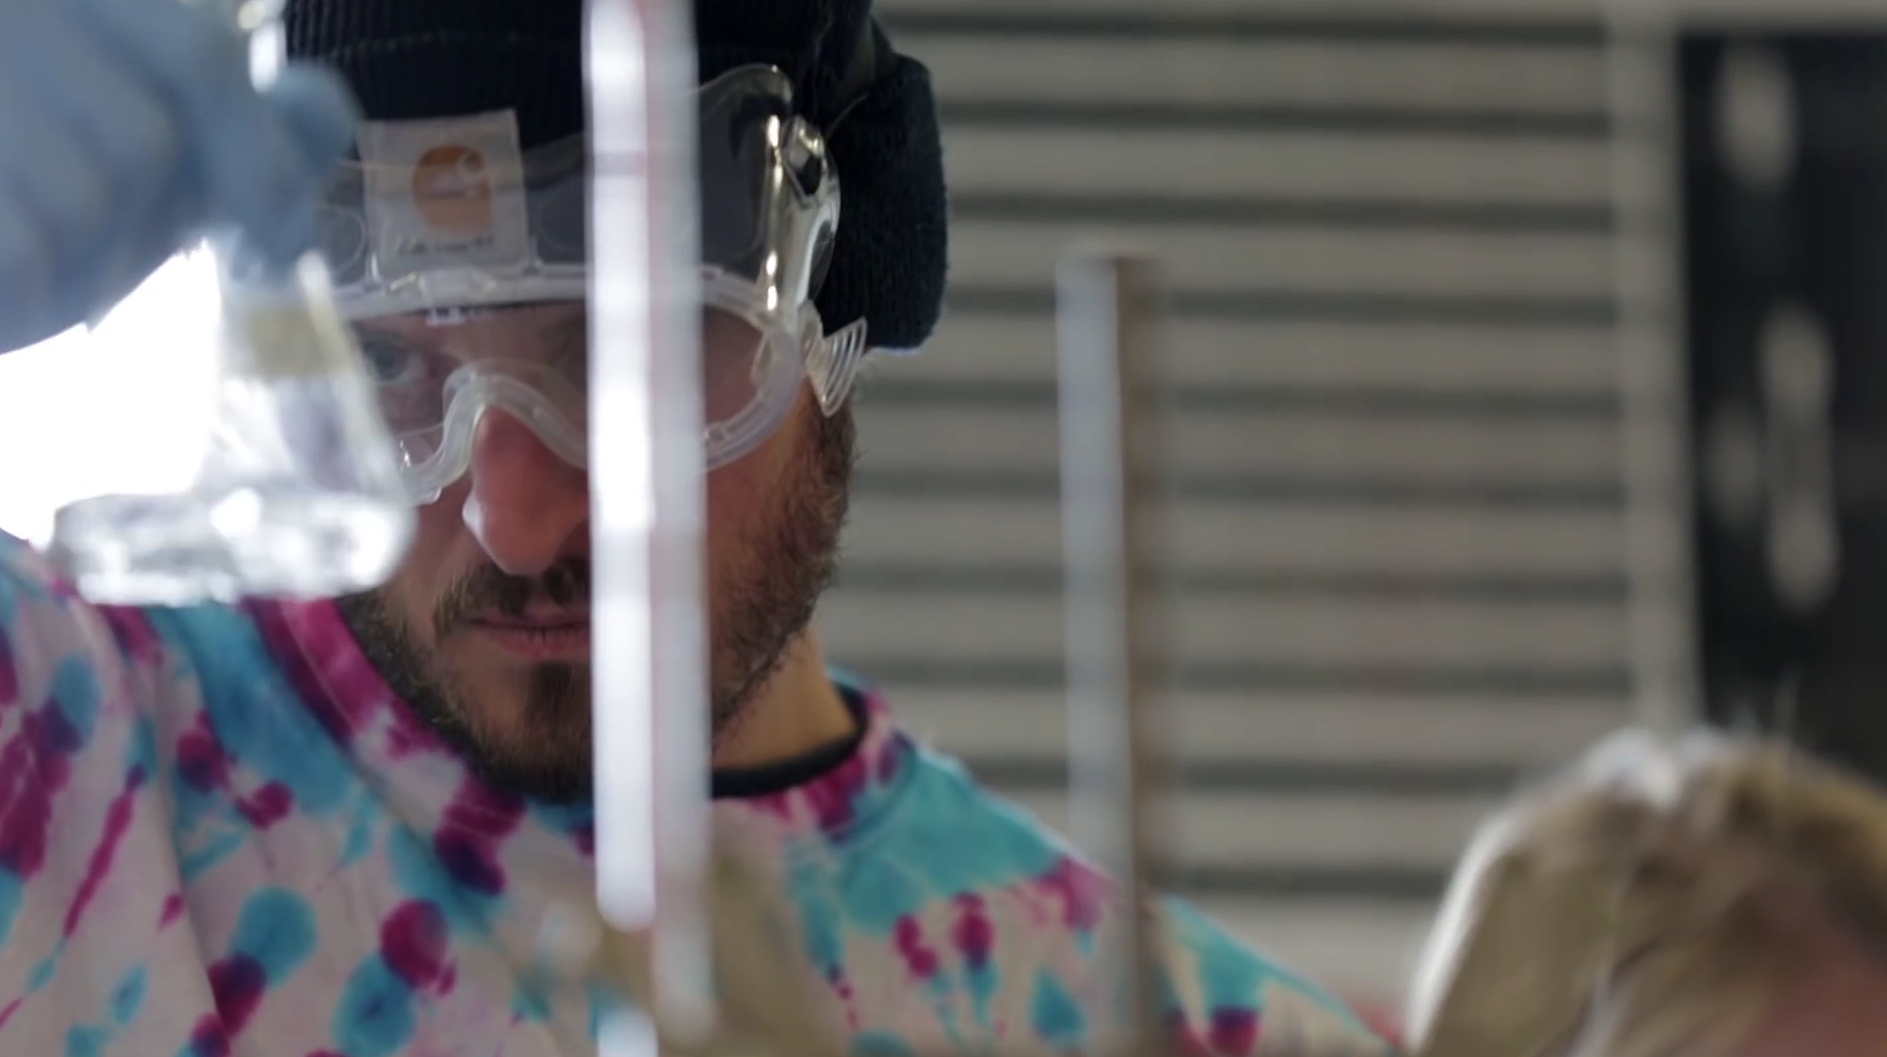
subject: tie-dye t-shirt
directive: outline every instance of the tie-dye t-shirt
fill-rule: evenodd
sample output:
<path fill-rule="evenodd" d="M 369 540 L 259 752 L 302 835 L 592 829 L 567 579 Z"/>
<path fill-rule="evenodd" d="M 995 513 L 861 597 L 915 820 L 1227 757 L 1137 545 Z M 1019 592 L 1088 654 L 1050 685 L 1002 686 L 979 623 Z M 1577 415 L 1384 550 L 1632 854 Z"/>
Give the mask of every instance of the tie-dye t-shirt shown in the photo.
<path fill-rule="evenodd" d="M 481 784 L 383 685 L 330 605 L 259 605 L 160 611 L 97 609 L 74 597 L 25 546 L 0 543 L 0 1053 L 25 1057 L 553 1057 L 589 1053 L 603 994 L 548 970 L 540 955 L 545 909 L 589 891 L 591 834 L 587 810 L 530 804 Z M 796 786 L 716 800 L 715 834 L 760 855 L 812 992 L 855 1054 L 962 1052 L 1067 1053 L 1081 1048 L 1092 1008 L 1093 931 L 1116 913 L 1106 882 L 1034 822 L 978 789 L 959 767 L 901 735 L 871 693 L 849 694 L 866 722 L 857 744 Z M 1171 905 L 1164 982 L 1180 1047 L 1195 1054 L 1276 1053 L 1320 1057 L 1381 1052 L 1330 1000 L 1241 947 L 1196 913 Z"/>

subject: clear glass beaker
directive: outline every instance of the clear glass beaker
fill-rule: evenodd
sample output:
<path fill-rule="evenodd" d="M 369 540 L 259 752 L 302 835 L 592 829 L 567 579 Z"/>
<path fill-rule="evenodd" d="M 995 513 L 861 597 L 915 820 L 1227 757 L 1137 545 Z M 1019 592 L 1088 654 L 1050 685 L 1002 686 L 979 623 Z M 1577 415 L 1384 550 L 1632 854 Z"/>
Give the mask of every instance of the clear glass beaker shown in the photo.
<path fill-rule="evenodd" d="M 196 435 L 201 454 L 194 474 L 182 488 L 160 481 L 148 492 L 98 496 L 71 503 L 56 513 L 50 553 L 88 599 L 105 604 L 181 605 L 246 597 L 331 597 L 366 590 L 385 582 L 403 556 L 413 533 L 414 509 L 399 475 L 397 458 L 357 345 L 337 305 L 325 263 L 312 251 L 289 267 L 270 267 L 245 255 L 234 237 L 196 247 L 214 261 L 216 320 L 207 421 L 174 421 Z M 231 11 L 237 25 L 249 34 L 253 74 L 262 84 L 284 64 L 279 0 L 253 0 Z M 201 403 L 183 408 L 179 420 L 205 413 Z M 149 283 L 130 297 L 153 296 Z"/>
<path fill-rule="evenodd" d="M 349 331 L 327 291 L 325 266 L 312 254 L 268 288 L 223 283 L 208 423 L 178 423 L 202 433 L 198 472 L 186 488 L 165 493 L 107 495 L 81 500 L 58 510 L 50 552 L 86 597 L 101 603 L 175 605 L 258 596 L 329 597 L 370 589 L 390 576 L 411 540 L 414 512 L 399 477 L 394 450 Z"/>

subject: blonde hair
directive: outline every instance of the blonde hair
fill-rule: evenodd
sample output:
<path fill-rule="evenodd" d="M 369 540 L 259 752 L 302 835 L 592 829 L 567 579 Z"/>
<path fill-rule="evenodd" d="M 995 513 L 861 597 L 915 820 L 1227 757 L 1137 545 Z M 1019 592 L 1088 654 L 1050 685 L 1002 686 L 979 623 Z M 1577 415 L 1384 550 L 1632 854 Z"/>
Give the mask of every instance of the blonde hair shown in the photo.
<path fill-rule="evenodd" d="M 1780 1002 L 1832 931 L 1887 952 L 1887 798 L 1869 785 L 1771 741 L 1707 733 L 1668 745 L 1633 731 L 1601 745 L 1563 775 L 1525 795 L 1481 830 L 1458 872 L 1418 977 L 1410 1024 L 1418 1052 L 1443 1057 L 1571 1057 L 1712 1057 L 1735 1049 Z M 1515 961 L 1529 958 L 1541 975 L 1532 979 Z"/>

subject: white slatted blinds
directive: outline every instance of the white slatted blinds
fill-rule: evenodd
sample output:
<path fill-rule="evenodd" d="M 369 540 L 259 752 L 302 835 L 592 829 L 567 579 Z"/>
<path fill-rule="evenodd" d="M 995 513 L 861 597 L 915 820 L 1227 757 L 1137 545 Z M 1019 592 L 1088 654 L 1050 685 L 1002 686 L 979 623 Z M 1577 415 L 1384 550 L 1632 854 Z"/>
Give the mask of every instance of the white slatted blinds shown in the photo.
<path fill-rule="evenodd" d="M 1602 36 L 1593 24 L 1267 18 L 1234 4 L 967 6 L 937 0 L 892 0 L 885 19 L 899 45 L 931 65 L 943 106 L 954 210 L 952 283 L 947 321 L 924 357 L 879 366 L 858 401 L 864 456 L 842 582 L 820 616 L 827 644 L 839 661 L 883 682 L 909 724 L 1052 822 L 1064 811 L 1052 283 L 1057 253 L 1082 236 L 1109 235 L 1162 255 L 1174 301 L 1164 369 L 1174 400 L 1170 569 L 1178 584 L 1179 720 L 1187 788 L 1176 833 L 1187 891 L 1241 932 L 1337 987 L 1392 995 L 1445 872 L 1473 824 L 1526 767 L 1564 755 L 1629 717 L 1610 139 Z"/>

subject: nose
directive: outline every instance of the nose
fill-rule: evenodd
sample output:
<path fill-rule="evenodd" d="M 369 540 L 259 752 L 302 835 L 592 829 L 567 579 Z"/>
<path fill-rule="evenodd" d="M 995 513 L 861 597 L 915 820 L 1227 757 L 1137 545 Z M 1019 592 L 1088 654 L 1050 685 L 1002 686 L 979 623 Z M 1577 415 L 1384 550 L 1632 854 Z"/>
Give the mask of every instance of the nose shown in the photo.
<path fill-rule="evenodd" d="M 496 566 L 508 574 L 527 577 L 542 574 L 564 554 L 588 552 L 589 491 L 586 471 L 560 460 L 523 422 L 500 410 L 483 415 L 475 432 L 469 474 L 471 486 L 462 512 L 466 524 Z"/>

